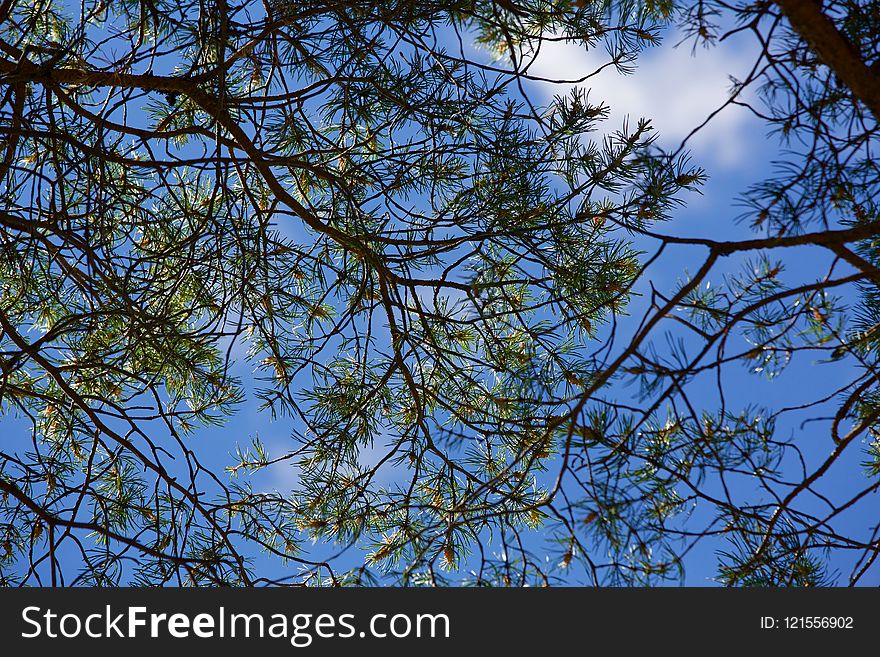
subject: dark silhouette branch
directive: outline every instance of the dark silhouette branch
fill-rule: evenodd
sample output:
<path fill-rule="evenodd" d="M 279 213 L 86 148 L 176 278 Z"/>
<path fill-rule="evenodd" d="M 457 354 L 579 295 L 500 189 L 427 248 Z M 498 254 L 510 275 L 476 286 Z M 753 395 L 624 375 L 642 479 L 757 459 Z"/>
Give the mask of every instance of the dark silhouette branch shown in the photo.
<path fill-rule="evenodd" d="M 849 40 L 837 28 L 829 16 L 823 12 L 822 3 L 818 0 L 774 0 L 788 19 L 793 29 L 799 33 L 821 59 L 871 112 L 876 120 L 880 120 L 880 78 L 864 60 L 862 56 Z"/>

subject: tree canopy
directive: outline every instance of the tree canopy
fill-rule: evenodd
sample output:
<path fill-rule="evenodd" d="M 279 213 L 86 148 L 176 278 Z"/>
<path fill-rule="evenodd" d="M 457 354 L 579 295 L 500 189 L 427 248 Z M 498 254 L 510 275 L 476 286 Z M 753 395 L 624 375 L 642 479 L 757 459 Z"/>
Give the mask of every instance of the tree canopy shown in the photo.
<path fill-rule="evenodd" d="M 563 0 L 357 1 L 107 0 L 0 2 L 0 406 L 0 577 L 4 584 L 369 585 L 650 584 L 684 578 L 690 553 L 706 544 L 717 556 L 717 580 L 729 585 L 857 584 L 876 574 L 880 535 L 875 493 L 880 485 L 878 356 L 880 319 L 877 118 L 880 114 L 880 12 L 872 1 Z M 610 127 L 606 100 L 589 94 L 591 70 L 551 103 L 535 101 L 533 63 L 547 44 L 561 41 L 600 51 L 621 74 L 637 66 L 642 49 L 669 46 L 669 34 L 681 34 L 697 56 L 723 38 L 750 34 L 757 54 L 748 78 L 733 81 L 728 101 L 758 115 L 784 147 L 773 176 L 741 191 L 742 218 L 733 241 L 712 231 L 683 235 L 674 219 L 707 178 L 686 147 L 661 149 L 649 115 Z M 224 423 L 251 397 L 291 432 L 286 450 L 269 451 L 257 435 L 234 436 L 237 452 L 225 458 Z M 776 376 L 800 363 L 838 387 L 808 386 L 775 408 L 748 396 L 749 379 Z M 698 263 L 673 286 L 654 283 L 652 264 L 678 248 Z M 283 465 L 297 473 L 289 491 L 252 485 L 259 472 Z M 829 474 L 843 469 L 852 487 L 827 486 Z"/>

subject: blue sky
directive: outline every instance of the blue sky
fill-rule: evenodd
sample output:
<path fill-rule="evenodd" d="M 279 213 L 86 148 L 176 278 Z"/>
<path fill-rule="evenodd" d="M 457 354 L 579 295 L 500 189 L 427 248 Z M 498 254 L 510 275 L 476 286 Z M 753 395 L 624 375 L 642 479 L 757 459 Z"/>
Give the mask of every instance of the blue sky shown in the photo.
<path fill-rule="evenodd" d="M 645 50 L 633 75 L 623 76 L 609 68 L 584 82 L 594 102 L 601 100 L 611 107 L 611 116 L 601 127 L 610 131 L 618 129 L 626 118 L 649 117 L 660 135 L 658 145 L 675 150 L 692 130 L 727 101 L 731 76 L 743 78 L 755 59 L 754 44 L 747 35 L 735 37 L 711 49 L 692 50 L 690 42 L 673 49 L 676 35 L 668 35 L 662 45 Z M 734 221 L 742 210 L 736 200 L 749 184 L 767 177 L 780 151 L 776 138 L 768 137 L 766 125 L 743 107 L 728 106 L 686 143 L 695 164 L 705 168 L 709 178 L 701 194 L 692 194 L 672 221 L 657 228 L 665 233 L 723 239 L 753 237 L 747 225 Z M 273 422 L 254 396 L 253 365 L 244 359 L 245 344 L 234 347 L 234 373 L 244 381 L 246 400 L 223 427 L 199 429 L 190 437 L 192 447 L 206 465 L 221 473 L 232 461 L 236 446 L 246 447 L 257 435 L 272 457 L 284 454 L 291 448 L 291 422 L 283 418 Z M 731 392 L 730 405 L 757 403 L 778 407 L 816 397 L 845 383 L 852 371 L 846 366 L 818 366 L 803 356 L 773 381 L 742 368 L 728 371 L 727 390 Z M 547 44 L 530 72 L 548 78 L 577 79 L 604 66 L 608 57 L 601 48 L 590 52 L 572 44 Z M 659 289 L 668 289 L 699 264 L 700 251 L 672 248 L 653 265 L 639 284 L 643 293 L 651 282 Z M 824 254 L 808 248 L 785 254 L 788 281 L 805 280 L 823 273 L 831 260 Z M 827 436 L 818 426 L 801 427 L 796 413 L 778 429 L 794 436 L 816 462 L 828 453 Z M 716 545 L 708 540 L 689 556 L 686 584 L 709 585 L 716 572 Z M 254 489 L 286 492 L 297 485 L 297 471 L 284 461 L 251 477 Z M 822 485 L 840 495 L 854 486 L 852 476 L 861 455 L 854 448 L 825 478 Z M 570 85 L 530 82 L 527 90 L 537 103 L 548 103 L 555 94 L 564 93 Z M 840 518 L 840 530 L 862 534 L 873 519 L 858 513 Z M 2 427 L 4 437 L 26 437 L 26 424 L 5 416 Z M 710 407 L 718 401 L 710 384 L 694 398 Z M 719 282 L 724 270 L 735 270 L 743 263 L 730 258 L 709 279 Z M 620 323 L 620 344 L 625 344 L 635 325 L 631 320 Z M 636 404 L 634 388 L 622 388 L 616 392 Z M 644 298 L 635 300 L 630 311 L 637 320 Z M 365 462 L 377 457 L 382 445 L 362 454 Z M 876 570 L 862 584 L 880 584 L 880 571 Z M 846 558 L 833 565 L 846 573 Z"/>
<path fill-rule="evenodd" d="M 678 38 L 667 34 L 663 44 L 644 51 L 633 74 L 624 76 L 609 67 L 580 84 L 590 89 L 590 101 L 608 103 L 612 112 L 594 137 L 620 128 L 626 118 L 650 117 L 659 134 L 658 145 L 670 151 L 678 148 L 696 126 L 712 117 L 708 124 L 686 141 L 694 164 L 704 168 L 709 176 L 701 194 L 691 194 L 671 222 L 657 227 L 660 232 L 717 239 L 740 239 L 754 236 L 747 224 L 735 221 L 742 211 L 737 199 L 749 185 L 770 175 L 773 160 L 781 156 L 780 146 L 764 122 L 742 106 L 726 105 L 731 85 L 730 75 L 742 80 L 755 62 L 754 42 L 746 35 L 736 36 L 712 48 L 693 50 L 690 42 L 673 47 Z M 727 400 L 731 407 L 760 404 L 773 408 L 814 399 L 845 384 L 852 371 L 848 366 L 822 366 L 820 375 L 814 362 L 802 357 L 772 381 L 743 367 L 725 372 Z M 546 44 L 529 72 L 540 77 L 575 80 L 603 67 L 608 57 L 601 47 L 590 52 L 575 44 Z M 250 401 L 224 430 L 212 433 L 209 439 L 224 443 L 245 440 L 257 432 L 271 454 L 281 454 L 290 446 L 290 427 L 283 421 L 269 423 Z M 639 283 L 643 293 L 652 282 L 658 289 L 668 289 L 701 263 L 702 251 L 684 248 L 670 248 Z M 793 436 L 806 454 L 818 463 L 829 451 L 827 433 L 817 426 L 802 431 L 798 423 L 808 416 L 795 415 L 778 424 L 780 435 Z M 832 259 L 815 249 L 784 253 L 787 281 L 808 280 L 825 272 Z M 717 572 L 717 542 L 704 541 L 688 557 L 685 584 L 711 585 Z M 853 475 L 862 454 L 855 448 L 825 477 L 822 486 L 841 494 L 853 488 Z M 282 490 L 296 484 L 296 471 L 284 463 L 259 474 L 260 486 Z M 526 91 L 536 104 L 548 104 L 556 94 L 563 94 L 573 85 L 529 82 Z M 839 529 L 861 535 L 871 521 L 860 512 L 840 518 Z M 744 260 L 732 258 L 719 265 L 708 280 L 719 284 L 724 273 L 738 271 Z M 691 397 L 711 409 L 718 401 L 710 381 L 703 394 L 691 388 Z M 624 320 L 619 325 L 619 340 L 624 346 L 636 323 Z M 837 554 L 831 568 L 847 573 L 848 559 Z M 631 387 L 615 391 L 637 405 L 636 390 Z M 629 310 L 637 320 L 644 304 L 636 298 Z M 875 572 L 861 583 L 880 584 L 880 573 Z M 381 451 L 381 444 L 363 456 L 368 461 Z M 756 100 L 751 89 L 742 97 L 751 102 Z M 744 487 L 743 494 L 756 502 L 754 495 Z M 483 58 L 486 54 L 471 50 L 468 54 Z M 813 500 L 806 506 L 822 507 Z M 644 245 L 650 255 L 650 241 Z"/>
<path fill-rule="evenodd" d="M 688 196 L 686 207 L 676 212 L 671 222 L 655 227 L 660 233 L 725 240 L 756 237 L 748 223 L 735 220 L 743 211 L 738 199 L 748 186 L 771 175 L 774 161 L 785 156 L 776 137 L 769 134 L 768 126 L 743 106 L 725 105 L 731 90 L 730 76 L 743 80 L 757 59 L 756 43 L 748 33 L 742 33 L 710 48 L 693 48 L 692 40 L 673 47 L 681 38 L 675 33 L 667 35 L 662 45 L 644 51 L 633 75 L 622 75 L 608 67 L 582 84 L 591 89 L 590 100 L 607 102 L 612 109 L 607 129 L 616 129 L 625 118 L 649 117 L 659 133 L 658 145 L 668 151 L 677 149 L 684 139 L 695 164 L 704 168 L 709 178 L 701 193 Z M 816 363 L 818 357 L 800 356 L 776 378 L 769 379 L 744 367 L 724 370 L 726 400 L 731 408 L 753 404 L 779 408 L 819 398 L 846 385 L 854 370 L 847 364 Z M 607 57 L 601 48 L 589 52 L 573 44 L 547 44 L 530 72 L 543 77 L 576 79 L 601 68 Z M 777 435 L 792 438 L 804 452 L 809 466 L 819 464 L 832 448 L 827 423 L 801 425 L 802 420 L 823 414 L 815 409 L 806 413 L 793 413 L 777 424 Z M 687 246 L 666 252 L 640 282 L 644 292 L 648 282 L 665 291 L 700 264 L 705 253 Z M 859 490 L 862 454 L 859 446 L 853 446 L 831 469 L 816 488 L 834 499 Z M 783 259 L 786 282 L 807 282 L 825 274 L 832 259 L 820 249 L 809 247 L 770 255 Z M 711 584 L 717 570 L 716 543 L 708 540 L 689 555 L 685 583 L 693 585 Z M 873 514 L 864 514 L 870 503 L 837 518 L 838 531 L 861 536 L 878 521 Z M 711 408 L 719 402 L 712 379 L 690 386 L 691 399 Z M 717 285 L 725 272 L 733 272 L 743 265 L 743 259 L 732 258 L 721 263 L 707 279 Z M 835 553 L 830 566 L 845 576 L 851 566 L 849 555 Z M 567 84 L 535 84 L 538 93 L 547 98 L 566 89 Z M 801 508 L 822 514 L 824 506 L 818 498 L 803 499 Z M 875 568 L 860 584 L 880 585 L 880 572 Z M 757 97 L 749 88 L 741 98 L 755 104 Z M 626 343 L 627 322 L 621 323 L 622 343 Z M 688 139 L 693 129 L 711 117 L 706 125 Z M 629 309 L 638 318 L 638 300 Z M 856 301 L 852 289 L 844 302 Z M 743 493 L 755 495 L 746 482 Z"/>

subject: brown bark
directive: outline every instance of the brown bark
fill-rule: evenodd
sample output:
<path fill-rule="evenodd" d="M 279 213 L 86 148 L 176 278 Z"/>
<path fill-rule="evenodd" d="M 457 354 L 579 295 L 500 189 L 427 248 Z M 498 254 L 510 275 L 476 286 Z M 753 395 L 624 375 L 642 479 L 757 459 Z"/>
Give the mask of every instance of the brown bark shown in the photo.
<path fill-rule="evenodd" d="M 856 48 L 836 27 L 833 22 L 822 10 L 821 3 L 817 0 L 775 0 L 775 4 L 781 9 L 795 31 L 801 35 L 819 57 L 872 113 L 876 119 L 880 121 L 880 77 L 872 71 Z"/>

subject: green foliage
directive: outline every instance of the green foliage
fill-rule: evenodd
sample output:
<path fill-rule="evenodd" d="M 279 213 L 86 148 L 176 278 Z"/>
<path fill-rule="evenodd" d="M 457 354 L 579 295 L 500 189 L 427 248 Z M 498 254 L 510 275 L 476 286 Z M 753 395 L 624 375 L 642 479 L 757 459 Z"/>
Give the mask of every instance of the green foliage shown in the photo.
<path fill-rule="evenodd" d="M 809 517 L 778 491 L 811 490 L 807 473 L 787 481 L 800 446 L 778 434 L 780 411 L 726 398 L 691 401 L 691 391 L 732 361 L 776 381 L 801 351 L 858 363 L 858 395 L 839 391 L 830 458 L 876 424 L 877 246 L 871 235 L 840 257 L 859 270 L 860 304 L 853 315 L 832 277 L 794 285 L 783 262 L 761 252 L 813 228 L 870 226 L 876 220 L 877 172 L 873 157 L 876 126 L 857 99 L 786 28 L 767 28 L 803 87 L 769 67 L 734 88 L 763 84 L 767 118 L 794 149 L 777 178 L 758 183 L 744 198 L 752 227 L 770 232 L 738 274 L 708 276 L 716 260 L 738 248 L 658 232 L 707 177 L 682 151 L 663 153 L 648 118 L 608 125 L 609 108 L 578 86 L 542 105 L 529 98 L 530 63 L 552 39 L 603 50 L 621 75 L 633 69 L 640 49 L 656 45 L 674 20 L 700 41 L 713 42 L 724 11 L 759 29 L 773 17 L 769 2 L 731 9 L 722 3 L 510 1 L 268 2 L 13 2 L 0 22 L 0 254 L 0 407 L 14 434 L 0 456 L 0 581 L 96 585 L 413 584 L 647 584 L 683 578 L 685 557 L 697 540 L 724 535 L 736 547 L 722 555 L 721 580 L 730 585 L 822 584 L 829 581 L 819 555 L 832 518 Z M 234 435 L 228 463 L 198 442 L 252 399 L 292 435 L 286 447 Z M 715 260 L 671 290 L 656 290 L 646 277 L 651 244 L 709 248 Z M 873 14 L 850 2 L 833 19 L 869 62 L 877 61 Z M 618 345 L 620 321 L 650 306 L 630 344 Z M 289 490 L 268 490 L 262 483 L 281 466 L 295 473 Z M 774 491 L 776 507 L 736 498 L 755 489 Z M 877 478 L 875 440 L 863 466 Z M 649 339 L 676 322 L 662 347 Z M 630 406 L 626 385 L 636 383 L 639 407 Z M 731 493 L 729 478 L 749 481 Z"/>

